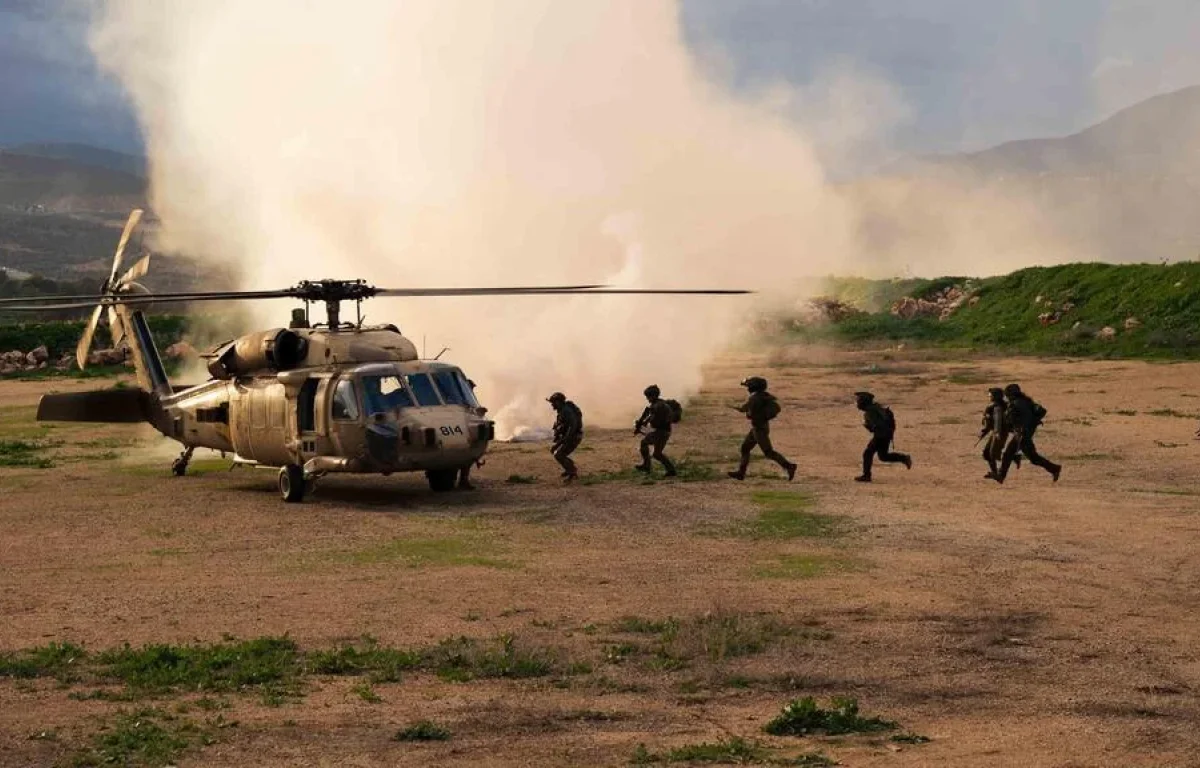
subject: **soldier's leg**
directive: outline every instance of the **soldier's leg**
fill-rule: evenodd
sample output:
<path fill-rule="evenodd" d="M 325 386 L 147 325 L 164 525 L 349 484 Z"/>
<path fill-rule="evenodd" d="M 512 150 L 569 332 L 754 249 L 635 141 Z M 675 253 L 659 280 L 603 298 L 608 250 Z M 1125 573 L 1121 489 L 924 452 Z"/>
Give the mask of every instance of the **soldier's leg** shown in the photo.
<path fill-rule="evenodd" d="M 564 470 L 564 477 L 570 477 L 577 474 L 577 469 L 573 462 L 569 457 L 573 447 L 568 444 L 560 444 L 551 454 Z"/>
<path fill-rule="evenodd" d="M 911 458 L 906 454 L 891 451 L 890 448 L 893 436 L 889 434 L 881 437 L 877 438 L 878 454 L 880 460 L 887 463 L 902 463 L 911 469 Z"/>
<path fill-rule="evenodd" d="M 649 472 L 651 468 L 651 445 L 654 432 L 652 431 L 644 435 L 639 445 L 639 450 L 642 460 L 641 464 L 636 467 L 639 471 Z"/>
<path fill-rule="evenodd" d="M 876 438 L 873 436 L 863 453 L 862 458 L 862 475 L 858 479 L 868 481 L 871 479 L 872 462 L 874 457 L 878 450 Z"/>
<path fill-rule="evenodd" d="M 1003 452 L 1001 464 L 999 471 L 995 479 L 1002 484 L 1015 457 L 1020 449 L 1020 439 L 1015 436 L 1011 436 L 1008 440 Z"/>
<path fill-rule="evenodd" d="M 664 453 L 664 449 L 670 438 L 670 433 L 665 431 L 658 431 L 658 436 L 654 443 L 653 457 L 661 463 L 664 467 L 666 476 L 674 476 L 677 474 L 676 469 L 673 463 Z"/>
<path fill-rule="evenodd" d="M 1053 476 L 1056 482 L 1061 471 L 1061 466 L 1051 461 L 1040 455 L 1037 451 L 1031 436 L 1022 438 L 1020 445 L 1020 451 L 1033 465 L 1041 467 Z"/>
<path fill-rule="evenodd" d="M 995 435 L 990 435 L 987 439 L 982 454 L 983 457 L 989 467 L 989 471 L 985 478 L 994 479 L 998 474 L 997 460 L 1002 453 L 1002 447 Z"/>
<path fill-rule="evenodd" d="M 740 448 L 740 461 L 738 469 L 733 472 L 728 473 L 730 477 L 740 480 L 744 478 L 750 462 L 751 453 L 757 442 L 755 431 L 751 429 L 743 441 Z"/>
<path fill-rule="evenodd" d="M 753 429 L 753 432 L 759 445 L 762 450 L 765 457 L 775 462 L 785 470 L 789 470 L 793 465 L 788 459 L 778 452 L 774 450 L 769 434 L 769 428 Z"/>

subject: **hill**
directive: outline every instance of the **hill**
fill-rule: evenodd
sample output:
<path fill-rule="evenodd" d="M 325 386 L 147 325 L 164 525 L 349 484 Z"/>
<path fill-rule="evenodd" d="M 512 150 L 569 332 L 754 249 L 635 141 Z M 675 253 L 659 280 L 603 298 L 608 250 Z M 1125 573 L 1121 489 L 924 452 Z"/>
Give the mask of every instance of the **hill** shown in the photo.
<path fill-rule="evenodd" d="M 142 177 L 146 175 L 147 163 L 144 157 L 129 154 L 86 144 L 72 143 L 29 143 L 5 147 L 6 150 L 20 155 L 65 160 L 89 166 L 116 171 L 126 174 Z"/>
<path fill-rule="evenodd" d="M 1200 358 L 1200 262 L 1165 265 L 1074 264 L 1024 269 L 1006 275 L 982 279 L 944 278 L 933 280 L 880 281 L 831 279 L 825 284 L 829 296 L 860 309 L 836 321 L 815 323 L 793 315 L 775 318 L 792 338 L 856 343 L 905 342 L 987 351 L 1058 355 L 1096 355 L 1110 357 Z M 939 311 L 905 318 L 897 313 L 900 299 L 935 300 L 949 290 L 963 295 L 958 307 L 940 318 Z"/>
<path fill-rule="evenodd" d="M 75 212 L 125 212 L 144 203 L 146 195 L 146 181 L 137 175 L 67 159 L 21 154 L 7 150 L 0 150 L 0 208 L 21 212 L 42 211 L 62 213 Z"/>
<path fill-rule="evenodd" d="M 1096 260 L 1122 263 L 1190 259 L 1200 253 L 1200 218 L 1193 213 L 1200 200 L 1200 85 L 1157 96 L 1134 105 L 1085 130 L 1063 137 L 1015 141 L 975 153 L 916 158 L 891 167 L 887 173 L 859 184 L 862 196 L 869 198 L 872 190 L 883 185 L 902 183 L 910 187 L 914 217 L 924 214 L 919 207 L 934 198 L 933 188 L 947 185 L 979 195 L 994 193 L 994 199 L 1018 201 L 1037 211 L 1039 219 L 1073 252 Z"/>

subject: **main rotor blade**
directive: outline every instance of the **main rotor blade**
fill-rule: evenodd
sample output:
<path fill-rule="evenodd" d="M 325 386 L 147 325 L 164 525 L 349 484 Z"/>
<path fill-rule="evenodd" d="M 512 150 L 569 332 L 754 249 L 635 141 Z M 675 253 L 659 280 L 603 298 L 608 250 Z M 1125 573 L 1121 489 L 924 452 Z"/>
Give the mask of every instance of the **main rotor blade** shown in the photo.
<path fill-rule="evenodd" d="M 108 297 L 102 294 L 80 294 L 78 295 L 50 295 L 4 298 L 0 300 L 0 306 L 14 304 L 24 304 L 53 301 L 57 302 L 72 301 L 88 301 L 91 303 L 96 303 Z"/>
<path fill-rule="evenodd" d="M 601 293 L 624 294 L 708 294 L 712 295 L 731 294 L 746 294 L 752 291 L 728 289 L 631 289 L 611 288 L 601 285 L 580 285 L 575 286 L 523 287 L 471 288 L 386 289 L 378 289 L 374 291 L 373 296 L 422 297 L 455 296 L 483 296 L 565 294 L 597 294 Z"/>
<path fill-rule="evenodd" d="M 131 213 L 126 223 L 117 247 L 109 280 L 110 285 L 116 277 L 121 265 L 125 248 L 133 232 L 140 220 L 143 214 L 143 209 L 134 209 Z"/>
<path fill-rule="evenodd" d="M 468 296 L 513 295 L 571 292 L 603 287 L 599 285 L 579 285 L 578 286 L 518 287 L 474 288 L 374 289 L 372 296 L 414 297 L 439 296 Z"/>
<path fill-rule="evenodd" d="M 151 294 L 125 294 L 121 293 L 87 297 L 88 301 L 45 304 L 34 304 L 17 306 L 0 304 L 0 312 L 23 312 L 28 313 L 48 311 L 59 311 L 92 307 L 98 304 L 103 307 L 118 304 L 133 306 L 160 303 L 185 303 L 197 301 L 222 301 L 233 300 L 287 298 L 294 295 L 290 290 L 278 291 L 218 292 L 186 292 Z M 60 297 L 43 297 L 47 299 L 54 299 Z"/>
<path fill-rule="evenodd" d="M 76 356 L 76 361 L 81 371 L 85 368 L 93 337 L 101 315 L 102 306 L 96 305 L 92 314 L 77 345 Z"/>

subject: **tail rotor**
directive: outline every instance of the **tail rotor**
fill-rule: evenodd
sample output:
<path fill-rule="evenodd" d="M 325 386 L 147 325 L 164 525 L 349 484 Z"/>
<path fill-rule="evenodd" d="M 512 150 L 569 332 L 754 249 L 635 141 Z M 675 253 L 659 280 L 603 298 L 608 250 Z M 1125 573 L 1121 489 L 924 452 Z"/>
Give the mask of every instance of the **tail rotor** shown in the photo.
<path fill-rule="evenodd" d="M 109 276 L 102 286 L 101 293 L 106 298 L 137 291 L 141 288 L 135 281 L 145 275 L 149 267 L 149 254 L 145 255 L 118 277 L 121 268 L 125 250 L 132 235 L 144 213 L 142 209 L 134 209 L 128 218 L 115 252 L 112 268 Z M 80 369 L 85 368 L 91 345 L 101 316 L 107 307 L 107 317 L 114 348 L 124 340 L 125 332 L 121 318 L 112 303 L 103 302 L 96 306 L 86 326 L 78 344 L 76 352 L 76 361 Z"/>

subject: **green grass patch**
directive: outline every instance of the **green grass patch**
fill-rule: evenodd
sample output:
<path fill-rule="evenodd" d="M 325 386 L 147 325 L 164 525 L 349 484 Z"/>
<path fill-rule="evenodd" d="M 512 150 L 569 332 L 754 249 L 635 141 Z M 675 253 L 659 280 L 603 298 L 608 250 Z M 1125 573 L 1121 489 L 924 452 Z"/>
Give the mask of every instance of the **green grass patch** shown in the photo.
<path fill-rule="evenodd" d="M 533 476 L 529 475 L 512 474 L 507 478 L 506 482 L 510 484 L 519 484 L 528 485 L 537 483 L 537 478 Z"/>
<path fill-rule="evenodd" d="M 734 735 L 714 742 L 703 742 L 682 745 L 663 752 L 652 752 L 640 743 L 629 760 L 631 765 L 670 764 L 674 763 L 697 764 L 797 766 L 813 768 L 824 768 L 838 764 L 820 752 L 810 752 L 792 757 L 780 756 L 759 744 Z"/>
<path fill-rule="evenodd" d="M 815 500 L 809 495 L 801 492 L 783 491 L 753 491 L 750 499 L 760 510 L 757 516 L 751 520 L 737 524 L 732 531 L 737 535 L 751 538 L 782 540 L 796 538 L 833 538 L 845 531 L 845 519 L 839 516 L 810 512 Z"/>
<path fill-rule="evenodd" d="M 290 638 L 283 636 L 207 644 L 179 645 L 152 644 L 137 648 L 129 646 L 99 654 L 96 659 L 101 677 L 120 681 L 134 691 L 145 696 L 181 690 L 212 692 L 243 690 L 249 688 L 260 688 L 283 695 L 298 694 L 298 680 L 301 667 L 298 649 Z"/>
<path fill-rule="evenodd" d="M 583 485 L 593 485 L 616 482 L 649 485 L 662 481 L 697 482 L 707 482 L 719 479 L 722 475 L 711 465 L 687 457 L 674 461 L 677 474 L 675 478 L 667 478 L 658 462 L 653 462 L 651 472 L 642 472 L 633 467 L 611 472 L 600 472 L 583 475 L 580 481 Z"/>
<path fill-rule="evenodd" d="M 42 677 L 52 677 L 67 682 L 76 678 L 87 658 L 87 653 L 82 647 L 69 643 L 52 643 L 46 645 L 9 653 L 0 653 L 0 677 L 27 679 Z"/>
<path fill-rule="evenodd" d="M 368 636 L 363 638 L 359 645 L 345 645 L 329 650 L 309 652 L 305 658 L 305 668 L 309 673 L 327 675 L 368 675 L 373 682 L 398 682 L 401 678 L 401 672 L 420 668 L 422 660 L 421 653 L 380 646 L 374 638 Z"/>
<path fill-rule="evenodd" d="M 422 652 L 422 666 L 435 672 L 441 679 L 452 682 L 465 682 L 477 679 L 519 679 L 540 677 L 552 674 L 558 666 L 556 657 L 543 649 L 527 648 L 519 644 L 514 636 L 505 634 L 488 643 L 463 637 L 445 640 Z"/>
<path fill-rule="evenodd" d="M 761 564 L 752 572 L 756 578 L 779 579 L 804 579 L 817 577 L 833 572 L 850 570 L 854 565 L 847 559 L 818 554 L 782 554 L 776 556 L 771 560 Z"/>
<path fill-rule="evenodd" d="M 398 741 L 413 742 L 445 741 L 453 737 L 450 730 L 431 721 L 425 720 L 413 723 L 395 733 L 394 739 Z"/>
<path fill-rule="evenodd" d="M 821 708 L 811 696 L 793 700 L 786 704 L 779 715 L 764 726 L 764 732 L 778 736 L 839 735 L 857 733 L 872 733 L 893 730 L 899 726 L 895 723 L 876 717 L 865 717 L 860 714 L 857 701 L 851 698 L 834 697 L 829 709 Z"/>
<path fill-rule="evenodd" d="M 365 681 L 355 684 L 350 690 L 350 692 L 365 702 L 370 703 L 381 703 L 383 700 L 374 689 L 370 682 Z"/>
<path fill-rule="evenodd" d="M 93 737 L 91 744 L 71 757 L 66 764 L 75 768 L 99 768 L 103 766 L 169 766 L 193 746 L 211 744 L 213 740 L 209 730 L 185 718 L 156 709 L 145 709 L 137 712 L 123 712 Z"/>
<path fill-rule="evenodd" d="M 1118 461 L 1125 460 L 1123 456 L 1115 453 L 1095 452 L 1086 452 L 1084 453 L 1067 455 L 1062 457 L 1062 461 Z"/>
<path fill-rule="evenodd" d="M 445 537 L 441 538 L 397 538 L 338 556 L 338 559 L 357 565 L 373 565 L 399 563 L 411 567 L 473 566 L 500 569 L 510 569 L 519 567 L 518 563 L 498 556 L 495 545 L 482 537 Z"/>
<path fill-rule="evenodd" d="M 0 467 L 14 467 L 43 469 L 53 467 L 53 461 L 43 454 L 52 446 L 48 443 L 43 441 L 11 440 L 0 440 Z"/>
<path fill-rule="evenodd" d="M 619 634 L 647 636 L 645 640 L 609 643 L 605 649 L 605 659 L 610 663 L 619 664 L 631 659 L 638 659 L 647 667 L 661 671 L 671 671 L 685 668 L 698 660 L 714 664 L 761 653 L 787 639 L 806 634 L 768 614 L 719 611 L 685 619 L 670 618 L 655 620 L 636 617 L 624 617 L 611 627 Z"/>

